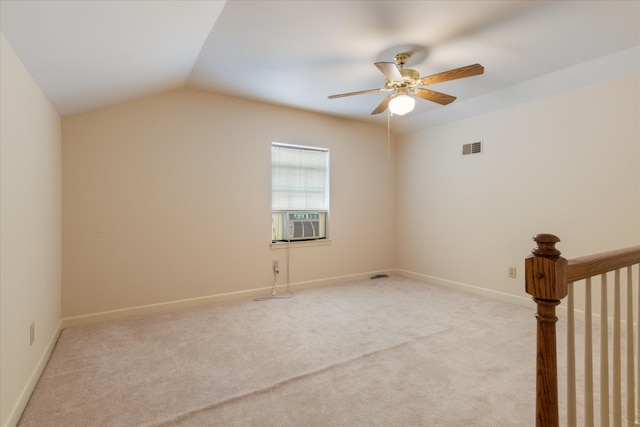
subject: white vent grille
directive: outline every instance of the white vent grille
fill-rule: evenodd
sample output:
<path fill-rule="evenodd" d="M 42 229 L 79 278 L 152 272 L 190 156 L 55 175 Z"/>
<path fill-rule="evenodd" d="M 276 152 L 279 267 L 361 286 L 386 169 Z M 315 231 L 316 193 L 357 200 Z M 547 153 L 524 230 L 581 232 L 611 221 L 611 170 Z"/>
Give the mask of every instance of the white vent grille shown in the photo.
<path fill-rule="evenodd" d="M 462 147 L 462 155 L 467 156 L 465 155 L 470 155 L 481 154 L 482 152 L 482 141 L 477 141 L 479 142 L 468 143 L 470 144 L 464 144 Z"/>

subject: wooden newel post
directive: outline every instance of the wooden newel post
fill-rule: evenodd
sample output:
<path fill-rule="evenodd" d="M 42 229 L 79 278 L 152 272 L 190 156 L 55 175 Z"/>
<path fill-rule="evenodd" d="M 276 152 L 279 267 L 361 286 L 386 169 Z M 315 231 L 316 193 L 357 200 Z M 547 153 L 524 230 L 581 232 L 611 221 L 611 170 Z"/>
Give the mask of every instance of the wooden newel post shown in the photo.
<path fill-rule="evenodd" d="M 559 427 L 556 336 L 556 324 L 557 320 L 555 308 L 567 294 L 568 290 L 566 271 L 567 261 L 560 256 L 560 251 L 555 248 L 555 244 L 561 240 L 552 234 L 540 234 L 533 237 L 538 246 L 532 250 L 532 254 L 525 259 L 525 282 L 526 292 L 532 296 L 534 301 L 537 305 L 536 317 L 537 321 L 536 398 L 536 427 Z"/>

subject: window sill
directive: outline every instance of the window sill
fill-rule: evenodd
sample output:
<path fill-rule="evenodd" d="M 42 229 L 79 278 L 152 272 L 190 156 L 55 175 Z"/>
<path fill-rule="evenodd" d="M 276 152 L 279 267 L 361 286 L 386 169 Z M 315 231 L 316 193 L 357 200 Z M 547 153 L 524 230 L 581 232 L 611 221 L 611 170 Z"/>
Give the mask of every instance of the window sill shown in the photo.
<path fill-rule="evenodd" d="M 317 240 L 296 241 L 288 242 L 279 242 L 271 243 L 270 245 L 272 250 L 285 249 L 288 247 L 295 248 L 302 247 L 323 246 L 331 244 L 331 239 L 319 239 Z"/>

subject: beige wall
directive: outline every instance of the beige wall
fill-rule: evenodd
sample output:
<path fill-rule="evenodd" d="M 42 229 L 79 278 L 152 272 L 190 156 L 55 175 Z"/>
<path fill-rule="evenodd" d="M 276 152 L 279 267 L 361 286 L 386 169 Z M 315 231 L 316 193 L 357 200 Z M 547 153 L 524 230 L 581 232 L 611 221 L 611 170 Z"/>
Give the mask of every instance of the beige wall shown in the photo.
<path fill-rule="evenodd" d="M 274 141 L 330 148 L 331 180 L 330 245 L 291 250 L 291 282 L 298 283 L 369 273 L 394 268 L 394 159 L 387 158 L 387 128 L 190 90 L 181 90 L 63 119 L 63 317 L 69 317 L 272 286 L 272 260 L 279 259 L 281 266 L 280 284 L 286 280 L 285 250 L 271 250 L 270 179 L 270 143 Z"/>
<path fill-rule="evenodd" d="M 60 119 L 44 95 L 27 72 L 2 34 L 0 34 L 0 244 L 0 425 L 15 425 L 57 336 L 61 302 L 61 154 Z M 30 346 L 30 325 L 33 321 L 35 328 L 35 341 Z"/>
<path fill-rule="evenodd" d="M 530 239 L 535 234 L 548 232 L 558 235 L 562 241 L 557 247 L 569 258 L 640 243 L 640 177 L 639 76 L 635 75 L 493 112 L 408 135 L 398 147 L 397 266 L 440 283 L 481 288 L 524 298 L 523 259 L 535 245 Z M 461 157 L 461 144 L 484 140 L 484 155 Z M 508 266 L 518 267 L 517 280 L 507 278 Z"/>

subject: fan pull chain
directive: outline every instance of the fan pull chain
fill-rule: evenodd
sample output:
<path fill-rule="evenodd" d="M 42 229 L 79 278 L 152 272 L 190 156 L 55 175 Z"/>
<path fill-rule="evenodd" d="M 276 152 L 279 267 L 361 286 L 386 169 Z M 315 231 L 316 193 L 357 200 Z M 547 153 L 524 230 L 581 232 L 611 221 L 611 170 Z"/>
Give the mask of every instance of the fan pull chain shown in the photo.
<path fill-rule="evenodd" d="M 386 110 L 388 111 L 388 149 L 388 161 L 390 158 L 390 128 L 391 122 L 390 117 L 391 119 L 391 114 L 390 110 Z"/>

